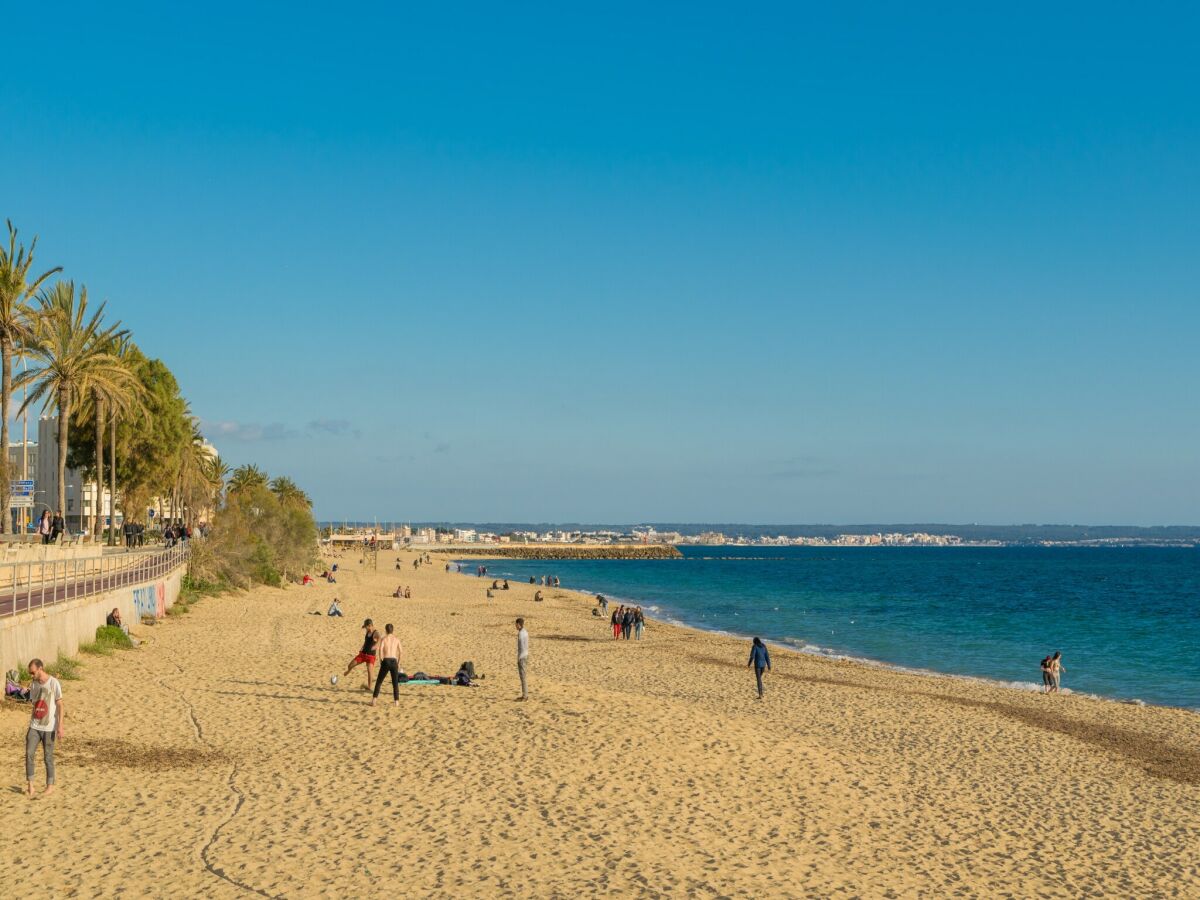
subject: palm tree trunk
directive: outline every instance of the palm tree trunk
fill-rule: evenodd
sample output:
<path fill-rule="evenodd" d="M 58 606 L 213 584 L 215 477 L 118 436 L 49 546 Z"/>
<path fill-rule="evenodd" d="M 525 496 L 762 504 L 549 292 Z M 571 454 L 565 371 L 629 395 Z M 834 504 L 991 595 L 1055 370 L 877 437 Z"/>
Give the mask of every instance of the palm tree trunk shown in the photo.
<path fill-rule="evenodd" d="M 109 472 L 110 484 L 110 518 L 109 541 L 110 546 L 116 545 L 115 526 L 116 480 L 117 454 L 116 439 L 117 425 L 116 412 L 114 408 L 110 413 L 110 439 L 109 443 L 110 457 L 110 468 Z"/>
<path fill-rule="evenodd" d="M 0 404 L 3 414 L 0 418 L 0 510 L 3 514 L 0 518 L 0 534 L 8 534 L 10 519 L 9 427 L 9 406 L 12 390 L 12 340 L 6 333 L 0 339 Z"/>
<path fill-rule="evenodd" d="M 104 435 L 103 418 L 103 400 L 98 391 L 94 392 L 95 436 L 95 457 L 96 461 L 95 496 L 95 515 L 93 531 L 95 539 L 99 539 L 103 525 L 104 460 L 103 455 L 103 439 Z"/>
<path fill-rule="evenodd" d="M 57 431 L 58 447 L 58 511 L 64 516 L 64 527 L 67 520 L 66 489 L 66 473 L 67 465 L 70 407 L 70 387 L 64 387 L 59 390 L 58 405 L 59 418 Z"/>

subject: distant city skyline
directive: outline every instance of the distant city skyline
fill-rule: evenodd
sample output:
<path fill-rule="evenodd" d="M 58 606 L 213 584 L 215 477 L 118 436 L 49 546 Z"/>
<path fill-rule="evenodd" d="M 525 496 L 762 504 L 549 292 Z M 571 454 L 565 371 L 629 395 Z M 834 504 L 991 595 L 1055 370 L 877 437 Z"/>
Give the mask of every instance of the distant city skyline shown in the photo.
<path fill-rule="evenodd" d="M 1200 521 L 1200 420 L 1193 395 L 1199 382 L 1200 60 L 1194 52 L 1200 13 L 1100 4 L 1012 9 L 766 6 L 677 10 L 610 3 L 600 11 L 467 5 L 405 9 L 371 3 L 331 16 L 326 8 L 217 2 L 201 18 L 185 7 L 69 3 L 8 9 L 6 25 L 15 36 L 54 33 L 54 64 L 36 40 L 11 40 L 0 95 L 7 127 L 0 149 L 0 214 L 39 241 L 38 260 L 83 283 L 134 329 L 141 349 L 168 362 L 223 458 L 291 476 L 313 497 L 318 519 L 363 519 L 403 511 L 422 521 L 957 522 L 1185 525 Z"/>

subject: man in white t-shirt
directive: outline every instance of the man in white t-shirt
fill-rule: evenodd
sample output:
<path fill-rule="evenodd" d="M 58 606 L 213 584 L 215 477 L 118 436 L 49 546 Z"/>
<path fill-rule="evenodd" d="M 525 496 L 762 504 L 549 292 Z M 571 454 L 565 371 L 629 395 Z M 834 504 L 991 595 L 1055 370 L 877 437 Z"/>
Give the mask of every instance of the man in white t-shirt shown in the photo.
<path fill-rule="evenodd" d="M 61 685 L 58 680 L 45 671 L 42 660 L 35 658 L 30 661 L 28 671 L 32 678 L 30 690 L 30 701 L 32 705 L 32 716 L 26 738 L 26 769 L 27 793 L 31 798 L 34 793 L 35 758 L 38 745 L 42 744 L 47 783 L 43 794 L 53 793 L 55 782 L 54 744 L 56 740 L 61 739 L 64 713 Z"/>
<path fill-rule="evenodd" d="M 524 618 L 518 618 L 515 623 L 517 631 L 517 661 L 518 671 L 521 687 L 521 695 L 517 700 L 524 701 L 528 699 L 527 677 L 528 673 L 529 647 L 529 635 L 524 626 Z"/>

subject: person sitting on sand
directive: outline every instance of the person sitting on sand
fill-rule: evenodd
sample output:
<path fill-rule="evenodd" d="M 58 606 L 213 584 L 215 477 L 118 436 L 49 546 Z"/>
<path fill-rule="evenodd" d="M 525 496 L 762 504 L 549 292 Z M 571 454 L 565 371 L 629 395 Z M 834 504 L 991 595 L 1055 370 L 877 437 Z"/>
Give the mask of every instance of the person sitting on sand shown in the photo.
<path fill-rule="evenodd" d="M 762 677 L 765 670 L 770 672 L 771 664 L 768 649 L 759 637 L 754 637 L 747 666 L 754 666 L 757 685 L 758 699 L 763 699 L 763 686 Z"/>
<path fill-rule="evenodd" d="M 506 590 L 506 591 L 510 589 L 509 583 L 507 579 L 506 578 L 503 582 L 501 590 Z"/>
<path fill-rule="evenodd" d="M 394 598 L 403 598 L 404 594 L 403 586 L 398 585 L 398 586 L 391 596 Z"/>
<path fill-rule="evenodd" d="M 327 613 L 327 616 L 334 617 L 343 617 L 343 613 L 340 607 L 338 598 L 334 597 Z"/>
<path fill-rule="evenodd" d="M 534 602 L 543 602 L 543 596 L 541 591 L 536 591 L 533 598 Z"/>
<path fill-rule="evenodd" d="M 498 580 L 493 580 L 493 582 L 491 588 L 492 590 L 496 590 L 499 589 L 499 585 Z"/>
<path fill-rule="evenodd" d="M 1050 670 L 1051 686 L 1050 693 L 1060 693 L 1060 683 L 1061 673 L 1066 671 L 1061 662 L 1061 652 L 1056 650 L 1051 658 L 1049 670 Z"/>
<path fill-rule="evenodd" d="M 364 640 L 362 648 L 349 665 L 343 677 L 348 676 L 353 669 L 361 663 L 366 663 L 366 689 L 371 691 L 372 670 L 376 660 L 376 649 L 379 639 L 379 633 L 373 626 L 372 620 L 368 618 L 363 623 Z"/>
<path fill-rule="evenodd" d="M 486 591 L 486 599 L 494 599 L 494 594 L 492 589 L 488 588 Z"/>

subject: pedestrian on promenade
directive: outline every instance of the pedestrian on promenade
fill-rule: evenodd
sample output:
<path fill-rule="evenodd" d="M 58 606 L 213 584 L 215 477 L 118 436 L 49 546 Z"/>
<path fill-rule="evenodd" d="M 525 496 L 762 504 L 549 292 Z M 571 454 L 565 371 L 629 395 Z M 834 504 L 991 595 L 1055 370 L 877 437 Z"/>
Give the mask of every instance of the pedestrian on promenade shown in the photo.
<path fill-rule="evenodd" d="M 50 544 L 51 539 L 52 519 L 51 510 L 47 509 L 42 512 L 37 528 L 37 532 L 40 536 L 42 545 Z"/>
<path fill-rule="evenodd" d="M 31 676 L 30 699 L 32 710 L 31 720 L 26 737 L 26 766 L 27 796 L 34 797 L 35 758 L 38 745 L 42 745 L 46 777 L 46 785 L 43 794 L 48 795 L 54 791 L 56 777 L 54 754 L 55 742 L 62 738 L 62 722 L 64 714 L 61 685 L 58 680 L 45 671 L 42 660 L 34 657 L 29 663 L 28 671 Z"/>
<path fill-rule="evenodd" d="M 528 673 L 529 645 L 529 636 L 524 624 L 524 618 L 517 618 L 515 623 L 517 631 L 517 665 L 521 688 L 521 695 L 517 700 L 524 701 L 528 699 L 527 677 Z"/>
<path fill-rule="evenodd" d="M 66 530 L 65 519 L 63 518 L 62 511 L 58 509 L 51 521 L 50 543 L 57 543 L 60 536 L 64 534 Z"/>
<path fill-rule="evenodd" d="M 393 624 L 385 624 L 385 635 L 379 643 L 378 651 L 379 657 L 379 668 L 370 705 L 374 706 L 379 694 L 385 675 L 390 675 L 393 689 L 394 706 L 398 706 L 399 692 L 398 688 L 400 671 L 399 662 L 402 648 L 399 639 L 395 636 Z"/>
<path fill-rule="evenodd" d="M 754 637 L 747 666 L 754 666 L 757 685 L 758 698 L 762 700 L 764 692 L 762 681 L 764 670 L 769 671 L 772 667 L 767 647 L 759 637 Z"/>

